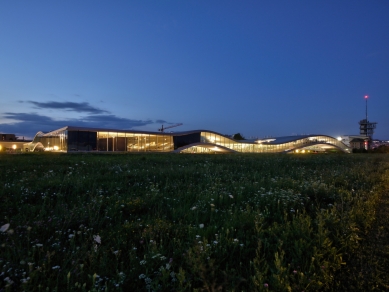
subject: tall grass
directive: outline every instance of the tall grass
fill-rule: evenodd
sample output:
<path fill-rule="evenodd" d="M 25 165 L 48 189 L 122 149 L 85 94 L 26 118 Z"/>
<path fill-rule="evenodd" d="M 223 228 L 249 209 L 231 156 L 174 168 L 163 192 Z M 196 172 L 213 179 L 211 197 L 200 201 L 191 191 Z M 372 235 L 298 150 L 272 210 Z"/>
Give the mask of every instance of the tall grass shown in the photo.
<path fill-rule="evenodd" d="M 330 290 L 338 285 L 334 276 L 360 246 L 360 239 L 374 220 L 376 203 L 388 182 L 383 176 L 389 165 L 389 157 L 382 155 L 197 155 L 161 155 L 27 154 L 25 155 L 0 155 L 0 226 L 4 227 L 0 235 L 0 287 L 6 291 L 110 291 L 307 291 Z"/>

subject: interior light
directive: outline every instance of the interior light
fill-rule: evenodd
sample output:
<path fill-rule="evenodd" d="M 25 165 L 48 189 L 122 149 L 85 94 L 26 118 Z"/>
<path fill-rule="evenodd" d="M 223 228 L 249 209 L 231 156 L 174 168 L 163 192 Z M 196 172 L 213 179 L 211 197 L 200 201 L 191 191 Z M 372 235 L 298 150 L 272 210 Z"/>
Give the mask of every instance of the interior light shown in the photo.
<path fill-rule="evenodd" d="M 54 146 L 54 150 L 56 151 L 60 148 L 58 146 Z"/>
<path fill-rule="evenodd" d="M 15 150 L 17 146 L 15 144 L 11 147 Z"/>

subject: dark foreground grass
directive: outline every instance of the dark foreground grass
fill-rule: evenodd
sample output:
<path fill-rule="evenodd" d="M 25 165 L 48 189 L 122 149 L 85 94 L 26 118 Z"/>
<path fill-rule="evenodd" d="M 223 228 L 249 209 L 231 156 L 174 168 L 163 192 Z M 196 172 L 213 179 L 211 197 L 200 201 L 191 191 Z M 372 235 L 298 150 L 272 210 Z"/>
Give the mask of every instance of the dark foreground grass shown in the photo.
<path fill-rule="evenodd" d="M 0 228 L 0 289 L 7 291 L 288 291 L 335 291 L 373 289 L 384 291 L 389 284 L 385 272 L 388 267 L 388 209 L 389 157 L 384 155 L 224 155 L 218 156 L 198 155 L 108 155 L 86 154 L 66 155 L 52 154 L 0 155 Z"/>

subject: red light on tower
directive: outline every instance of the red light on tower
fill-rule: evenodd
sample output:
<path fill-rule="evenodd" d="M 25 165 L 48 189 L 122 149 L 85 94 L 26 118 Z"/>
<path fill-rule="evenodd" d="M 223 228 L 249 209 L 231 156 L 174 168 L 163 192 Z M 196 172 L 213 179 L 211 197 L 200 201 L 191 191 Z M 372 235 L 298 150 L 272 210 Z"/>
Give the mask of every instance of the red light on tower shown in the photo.
<path fill-rule="evenodd" d="M 364 98 L 367 99 L 368 99 L 368 95 L 365 95 Z"/>

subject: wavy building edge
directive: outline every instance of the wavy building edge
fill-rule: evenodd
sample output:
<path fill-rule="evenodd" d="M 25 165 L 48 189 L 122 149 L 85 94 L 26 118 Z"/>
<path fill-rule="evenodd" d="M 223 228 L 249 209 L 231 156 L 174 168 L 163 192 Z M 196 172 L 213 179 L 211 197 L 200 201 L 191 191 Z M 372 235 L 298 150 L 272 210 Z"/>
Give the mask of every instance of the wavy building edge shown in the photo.
<path fill-rule="evenodd" d="M 301 152 L 325 152 L 333 149 L 346 153 L 351 153 L 350 147 L 333 137 L 321 134 L 289 136 L 261 139 L 239 140 L 235 140 L 225 135 L 209 130 L 196 130 L 170 133 L 133 130 L 126 130 L 67 126 L 47 133 L 38 132 L 32 141 L 23 145 L 24 151 L 41 151 L 64 152 L 84 151 L 91 152 L 160 152 L 183 153 L 278 153 Z"/>

